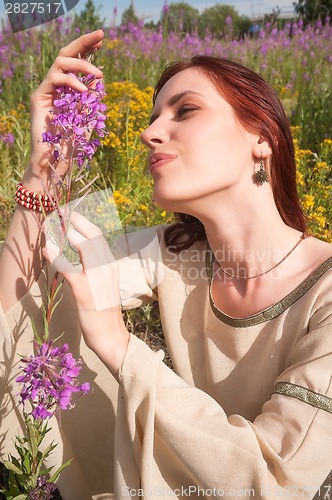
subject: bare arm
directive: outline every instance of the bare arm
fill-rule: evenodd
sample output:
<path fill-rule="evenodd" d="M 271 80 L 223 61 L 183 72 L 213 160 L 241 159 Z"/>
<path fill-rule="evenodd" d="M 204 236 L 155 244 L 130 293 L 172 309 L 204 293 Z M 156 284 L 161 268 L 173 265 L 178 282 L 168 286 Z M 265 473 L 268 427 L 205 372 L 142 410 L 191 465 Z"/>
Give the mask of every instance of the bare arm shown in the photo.
<path fill-rule="evenodd" d="M 43 132 L 50 129 L 50 111 L 55 95 L 55 87 L 62 85 L 67 85 L 79 91 L 83 91 L 87 88 L 68 72 L 74 73 L 93 74 L 98 78 L 102 78 L 102 73 L 98 68 L 86 61 L 78 58 L 78 53 L 83 56 L 93 48 L 98 48 L 102 45 L 103 32 L 99 30 L 92 33 L 84 35 L 60 50 L 59 54 L 44 80 L 31 97 L 31 148 L 30 163 L 24 175 L 22 182 L 23 186 L 31 191 L 43 194 L 46 188 L 51 191 L 51 177 L 48 163 L 50 152 L 49 145 L 41 142 Z M 5 312 L 19 300 L 20 300 L 38 278 L 42 267 L 42 232 L 40 227 L 43 220 L 43 216 L 18 205 L 15 211 L 0 256 L 0 300 Z M 57 172 L 60 176 L 65 174 L 67 166 L 63 161 L 57 165 Z"/>
<path fill-rule="evenodd" d="M 120 298 L 120 291 L 118 269 L 118 264 L 115 260 L 110 249 L 99 228 L 75 211 L 71 215 L 71 222 L 68 237 L 72 247 L 76 248 L 79 254 L 82 267 L 73 266 L 60 252 L 59 247 L 49 238 L 43 250 L 43 254 L 52 265 L 70 284 L 77 305 L 78 315 L 85 343 L 100 359 L 116 379 L 125 356 L 130 336 L 123 320 Z"/>

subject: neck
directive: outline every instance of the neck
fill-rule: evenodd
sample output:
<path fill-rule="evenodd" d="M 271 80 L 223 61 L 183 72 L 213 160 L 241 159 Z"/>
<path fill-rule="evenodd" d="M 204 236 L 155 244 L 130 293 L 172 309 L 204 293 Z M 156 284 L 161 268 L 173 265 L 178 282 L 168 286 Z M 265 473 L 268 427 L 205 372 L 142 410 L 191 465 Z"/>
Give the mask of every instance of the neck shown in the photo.
<path fill-rule="evenodd" d="M 246 206 L 245 199 L 240 200 L 236 203 L 215 203 L 209 205 L 214 207 L 213 213 L 201 210 L 193 214 L 201 220 L 205 228 L 209 244 L 218 264 L 232 276 L 252 277 L 265 272 L 274 266 L 284 258 L 300 239 L 301 233 L 285 224 L 275 206 L 274 201 L 268 198 L 261 204 L 258 196 L 258 201 L 252 204 L 252 199 Z"/>

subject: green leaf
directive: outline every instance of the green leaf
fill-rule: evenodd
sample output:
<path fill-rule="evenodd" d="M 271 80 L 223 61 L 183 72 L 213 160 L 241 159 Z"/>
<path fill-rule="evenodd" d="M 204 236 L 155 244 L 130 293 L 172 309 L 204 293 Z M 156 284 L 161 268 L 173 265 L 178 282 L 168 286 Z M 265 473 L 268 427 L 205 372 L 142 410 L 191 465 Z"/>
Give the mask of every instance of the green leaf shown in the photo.
<path fill-rule="evenodd" d="M 44 341 L 47 342 L 49 335 L 49 324 L 47 320 L 47 313 L 44 306 L 42 308 L 43 319 L 44 333 Z"/>
<path fill-rule="evenodd" d="M 54 343 L 55 343 L 65 334 L 64 330 L 59 336 L 54 339 Z"/>
<path fill-rule="evenodd" d="M 53 441 L 44 451 L 42 454 L 42 460 L 45 460 L 52 451 L 56 448 L 57 444 L 56 443 L 55 445 Z"/>
<path fill-rule="evenodd" d="M 18 467 L 11 462 L 7 461 L 3 461 L 3 463 L 6 468 L 7 469 L 12 471 L 16 474 L 21 475 L 23 474 L 23 471 Z"/>
<path fill-rule="evenodd" d="M 55 302 L 51 310 L 51 318 L 55 310 L 60 303 L 63 297 L 63 295 L 58 299 L 59 300 Z"/>
<path fill-rule="evenodd" d="M 59 467 L 59 468 L 53 475 L 49 480 L 49 482 L 56 482 L 59 477 L 60 473 L 68 466 L 69 466 L 72 461 L 72 459 L 70 459 Z"/>
<path fill-rule="evenodd" d="M 63 285 L 64 281 L 63 279 L 58 285 L 55 291 L 53 296 L 53 300 L 54 300 L 61 289 Z M 60 302 L 61 300 L 63 296 L 63 294 L 60 299 Z"/>
<path fill-rule="evenodd" d="M 52 471 L 53 468 L 54 470 L 54 466 L 51 466 L 47 468 L 42 470 L 39 475 L 48 476 L 50 476 Z"/>
<path fill-rule="evenodd" d="M 11 471 L 9 471 L 9 475 L 8 484 L 9 489 L 0 488 L 0 492 L 5 494 L 5 496 L 6 500 L 12 500 L 15 498 L 19 497 L 19 499 L 22 492 L 22 488 L 26 491 L 25 485 L 23 481 L 19 481 L 17 480 L 17 476 Z M 29 498 L 24 495 L 23 498 Z"/>
<path fill-rule="evenodd" d="M 27 443 L 27 438 L 25 437 L 18 437 L 17 435 L 16 439 L 17 443 L 15 443 L 15 447 L 17 450 L 23 445 L 25 444 L 23 443 Z M 18 443 L 20 444 L 17 444 Z"/>
<path fill-rule="evenodd" d="M 13 471 L 9 471 L 9 480 L 8 478 L 9 492 L 13 495 L 15 495 L 22 492 L 21 487 L 20 489 L 21 482 L 19 478 L 23 477 L 21 476 L 17 476 Z"/>
<path fill-rule="evenodd" d="M 30 497 L 24 494 L 20 494 L 20 495 L 14 497 L 12 500 L 28 500 L 29 498 Z"/>
<path fill-rule="evenodd" d="M 37 328 L 33 319 L 31 319 L 32 328 L 34 333 L 34 336 L 38 345 L 41 346 L 43 342 L 39 335 L 37 331 Z"/>
<path fill-rule="evenodd" d="M 45 451 L 38 456 L 38 464 L 36 468 L 36 474 L 37 476 L 42 475 L 40 471 L 41 471 L 41 466 L 42 468 L 44 462 L 47 458 L 48 456 L 53 450 L 57 445 L 52 443 L 48 446 Z M 50 469 L 51 470 L 53 467 L 50 468 Z"/>
<path fill-rule="evenodd" d="M 5 494 L 6 496 L 5 495 L 6 500 L 13 500 L 13 497 L 8 490 L 0 489 L 0 492 Z"/>
<path fill-rule="evenodd" d="M 27 454 L 24 456 L 23 463 L 26 473 L 29 474 L 31 473 L 31 462 L 30 458 Z"/>
<path fill-rule="evenodd" d="M 17 458 L 11 455 L 10 454 L 10 459 L 13 464 L 17 467 L 20 468 L 21 466 L 21 464 Z"/>
<path fill-rule="evenodd" d="M 9 494 L 8 490 L 6 490 L 2 488 L 0 488 L 0 493 L 6 494 L 6 497 L 5 495 L 6 500 L 12 500 L 12 496 L 9 496 Z"/>
<path fill-rule="evenodd" d="M 47 422 L 43 425 L 42 426 L 43 421 L 41 421 L 39 426 L 38 429 L 39 434 L 38 435 L 38 448 L 39 446 L 43 440 L 45 436 L 45 435 L 52 429 L 48 427 L 48 422 L 46 421 Z"/>
<path fill-rule="evenodd" d="M 31 421 L 27 421 L 28 442 L 30 446 L 32 457 L 36 457 L 38 450 L 38 431 Z"/>
<path fill-rule="evenodd" d="M 11 459 L 19 468 L 22 463 L 25 468 L 27 471 L 27 462 L 31 463 L 32 458 L 30 450 L 26 448 L 25 448 L 22 443 L 21 446 L 17 446 L 16 449 L 19 454 L 21 461 L 20 463 L 16 463 L 16 459 L 13 457 L 11 457 Z"/>

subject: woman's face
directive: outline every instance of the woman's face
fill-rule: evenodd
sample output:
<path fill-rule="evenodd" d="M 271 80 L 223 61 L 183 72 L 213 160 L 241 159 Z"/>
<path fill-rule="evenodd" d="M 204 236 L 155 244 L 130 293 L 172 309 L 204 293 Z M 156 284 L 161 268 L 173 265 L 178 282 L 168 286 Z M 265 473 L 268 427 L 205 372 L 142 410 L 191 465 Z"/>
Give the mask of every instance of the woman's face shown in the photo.
<path fill-rule="evenodd" d="M 167 82 L 158 95 L 151 118 L 150 126 L 142 133 L 142 140 L 149 148 L 149 168 L 154 181 L 153 200 L 165 210 L 193 213 L 190 209 L 212 201 L 223 192 L 252 182 L 254 146 L 258 143 L 259 137 L 247 132 L 237 120 L 231 106 L 218 92 L 212 82 L 202 73 L 193 67 L 178 73 Z"/>

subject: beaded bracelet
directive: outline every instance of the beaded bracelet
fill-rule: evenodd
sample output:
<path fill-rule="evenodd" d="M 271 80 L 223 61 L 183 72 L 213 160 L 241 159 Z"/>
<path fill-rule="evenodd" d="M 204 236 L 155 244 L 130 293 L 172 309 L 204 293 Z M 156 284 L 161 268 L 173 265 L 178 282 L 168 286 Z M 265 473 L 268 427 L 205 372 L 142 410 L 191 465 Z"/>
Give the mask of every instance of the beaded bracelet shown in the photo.
<path fill-rule="evenodd" d="M 43 207 L 45 212 L 51 212 L 56 208 L 57 204 L 55 196 L 50 197 L 46 195 L 35 193 L 23 187 L 21 183 L 17 183 L 16 190 L 14 198 L 16 202 L 27 209 L 41 212 Z M 61 199 L 60 195 L 57 199 Z"/>

